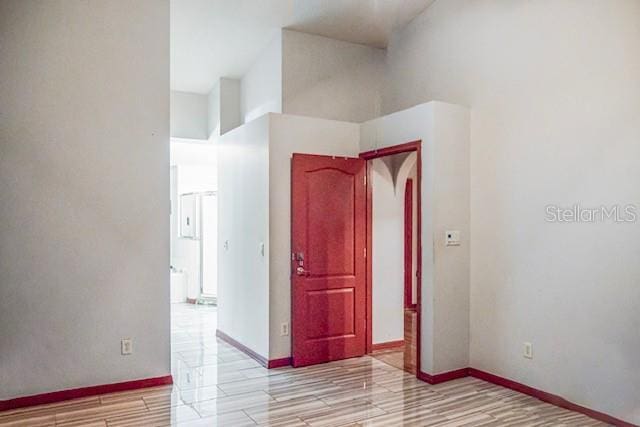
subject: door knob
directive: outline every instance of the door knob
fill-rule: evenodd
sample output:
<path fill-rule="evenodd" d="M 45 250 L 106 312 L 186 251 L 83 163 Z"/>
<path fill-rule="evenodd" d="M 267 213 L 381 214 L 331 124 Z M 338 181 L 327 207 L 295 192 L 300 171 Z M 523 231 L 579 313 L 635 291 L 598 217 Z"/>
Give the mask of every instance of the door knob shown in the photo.
<path fill-rule="evenodd" d="M 296 274 L 300 276 L 308 276 L 308 272 L 301 266 L 300 266 L 296 268 Z"/>

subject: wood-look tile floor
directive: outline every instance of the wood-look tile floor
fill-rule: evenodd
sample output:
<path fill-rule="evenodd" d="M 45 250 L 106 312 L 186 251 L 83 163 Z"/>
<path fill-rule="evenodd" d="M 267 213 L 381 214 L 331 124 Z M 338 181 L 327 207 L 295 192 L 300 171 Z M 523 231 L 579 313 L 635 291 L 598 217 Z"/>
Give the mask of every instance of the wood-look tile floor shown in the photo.
<path fill-rule="evenodd" d="M 387 364 L 410 373 L 410 367 L 405 367 L 405 352 L 404 347 L 400 348 L 396 348 L 380 350 L 376 350 L 371 353 L 370 356 Z"/>
<path fill-rule="evenodd" d="M 487 426 L 600 426 L 604 424 L 581 415 L 542 402 L 531 397 L 472 378 L 467 378 L 432 386 L 401 370 L 370 357 L 358 358 L 298 369 L 286 368 L 267 370 L 234 348 L 215 338 L 216 316 L 214 307 L 185 305 L 172 307 L 172 358 L 175 385 L 93 397 L 0 413 L 0 426 L 110 426 L 182 426 L 186 427 L 215 426 L 437 426 L 442 427 Z"/>
<path fill-rule="evenodd" d="M 380 350 L 373 351 L 370 356 L 376 359 L 415 375 L 417 371 L 416 361 L 417 351 L 416 345 L 417 325 L 417 314 L 415 309 L 405 309 L 404 314 L 404 344 L 398 347 L 389 348 Z"/>

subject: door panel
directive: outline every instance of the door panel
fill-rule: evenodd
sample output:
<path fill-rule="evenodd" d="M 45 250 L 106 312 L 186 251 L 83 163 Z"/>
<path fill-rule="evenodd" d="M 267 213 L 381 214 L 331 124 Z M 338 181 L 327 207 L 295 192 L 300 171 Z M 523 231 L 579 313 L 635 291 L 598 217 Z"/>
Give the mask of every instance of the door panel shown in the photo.
<path fill-rule="evenodd" d="M 355 335 L 355 320 L 354 316 L 355 296 L 353 288 L 343 288 L 341 289 L 330 289 L 324 290 L 308 291 L 306 296 L 307 306 L 307 315 L 309 319 L 328 319 L 328 322 L 314 322 L 312 321 L 307 323 L 305 339 L 309 340 L 326 339 Z M 340 310 L 331 309 L 338 306 Z"/>
<path fill-rule="evenodd" d="M 355 219 L 355 188 L 354 176 L 335 169 L 321 169 L 314 171 L 309 171 L 305 173 L 306 194 L 314 196 L 308 198 L 307 203 L 307 266 L 312 275 L 320 276 L 335 275 L 354 275 L 355 253 L 354 247 Z"/>
<path fill-rule="evenodd" d="M 360 159 L 294 154 L 292 164 L 292 316 L 293 366 L 301 366 L 363 355 L 365 351 L 365 310 L 366 306 L 365 259 L 366 216 L 365 211 L 365 161 Z"/>

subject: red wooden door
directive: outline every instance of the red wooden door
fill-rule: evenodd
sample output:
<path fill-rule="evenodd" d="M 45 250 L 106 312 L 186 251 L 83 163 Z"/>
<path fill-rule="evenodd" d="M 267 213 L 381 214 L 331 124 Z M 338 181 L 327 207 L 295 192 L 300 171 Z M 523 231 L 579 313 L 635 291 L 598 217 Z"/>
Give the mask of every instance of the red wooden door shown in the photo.
<path fill-rule="evenodd" d="M 365 163 L 363 159 L 295 154 L 292 161 L 292 351 L 294 367 L 364 355 L 365 351 L 366 268 L 365 255 L 366 233 L 366 200 Z"/>

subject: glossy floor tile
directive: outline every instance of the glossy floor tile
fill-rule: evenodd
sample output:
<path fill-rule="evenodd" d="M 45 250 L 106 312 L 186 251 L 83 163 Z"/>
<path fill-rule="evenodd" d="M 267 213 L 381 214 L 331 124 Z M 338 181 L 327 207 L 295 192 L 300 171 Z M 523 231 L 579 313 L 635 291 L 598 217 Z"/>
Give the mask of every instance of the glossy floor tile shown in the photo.
<path fill-rule="evenodd" d="M 175 385 L 105 395 L 0 413 L 0 426 L 99 426 L 104 427 L 127 426 L 178 426 L 193 427 L 216 426 L 232 427 L 251 426 L 433 426 L 446 427 L 469 426 L 600 426 L 604 424 L 581 415 L 545 403 L 525 395 L 472 378 L 466 378 L 433 386 L 418 380 L 412 375 L 374 358 L 366 357 L 295 369 L 285 368 L 267 370 L 238 350 L 215 338 L 216 314 L 215 307 L 181 304 L 172 306 L 172 369 Z"/>
<path fill-rule="evenodd" d="M 417 371 L 417 347 L 416 343 L 417 335 L 417 313 L 415 308 L 407 308 L 404 312 L 404 344 L 396 347 L 373 351 L 370 356 L 376 359 L 415 375 Z"/>
<path fill-rule="evenodd" d="M 376 350 L 371 353 L 370 356 L 378 360 L 388 364 L 394 367 L 410 372 L 410 367 L 405 367 L 405 352 L 404 348 L 391 348 L 393 349 Z"/>

